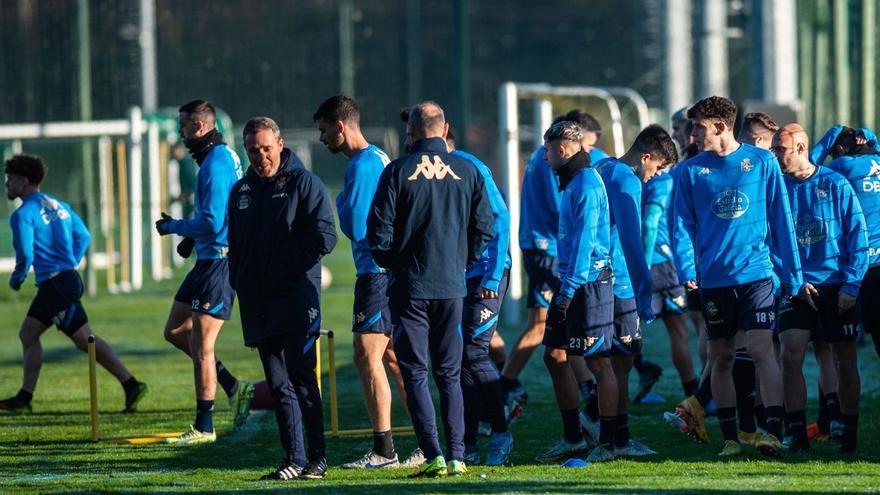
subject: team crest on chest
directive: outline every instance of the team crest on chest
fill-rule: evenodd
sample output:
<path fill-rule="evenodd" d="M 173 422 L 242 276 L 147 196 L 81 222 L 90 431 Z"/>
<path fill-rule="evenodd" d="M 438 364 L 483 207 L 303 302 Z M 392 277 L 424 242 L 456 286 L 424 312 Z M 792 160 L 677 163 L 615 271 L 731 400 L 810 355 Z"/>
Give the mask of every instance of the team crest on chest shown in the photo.
<path fill-rule="evenodd" d="M 817 194 L 819 198 L 823 198 L 823 199 L 828 197 L 828 190 L 826 186 L 822 185 L 817 188 Z"/>
<path fill-rule="evenodd" d="M 250 197 L 247 195 L 242 195 L 239 197 L 238 206 L 239 210 L 242 210 L 248 208 L 250 204 Z"/>
<path fill-rule="evenodd" d="M 749 172 L 753 170 L 754 166 L 749 158 L 744 158 L 740 164 L 741 171 L 744 172 Z"/>

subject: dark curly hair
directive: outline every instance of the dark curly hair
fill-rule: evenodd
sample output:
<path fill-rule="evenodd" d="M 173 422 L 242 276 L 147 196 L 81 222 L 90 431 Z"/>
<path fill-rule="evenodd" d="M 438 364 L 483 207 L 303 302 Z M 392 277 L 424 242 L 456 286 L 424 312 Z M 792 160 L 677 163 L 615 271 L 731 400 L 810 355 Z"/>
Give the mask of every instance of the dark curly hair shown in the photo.
<path fill-rule="evenodd" d="M 686 116 L 690 119 L 702 119 L 719 120 L 723 122 L 728 128 L 733 129 L 737 114 L 737 108 L 734 102 L 728 98 L 717 96 L 711 96 L 697 101 L 688 111 Z"/>
<path fill-rule="evenodd" d="M 31 155 L 19 154 L 5 161 L 4 166 L 4 172 L 9 175 L 13 175 L 25 177 L 29 183 L 35 186 L 39 186 L 48 172 L 48 167 L 40 157 Z"/>
<path fill-rule="evenodd" d="M 654 158 L 662 160 L 664 164 L 670 165 L 675 164 L 678 160 L 678 154 L 674 142 L 666 130 L 656 124 L 652 124 L 641 131 L 636 138 L 632 146 L 634 150 L 640 153 L 648 153 Z"/>

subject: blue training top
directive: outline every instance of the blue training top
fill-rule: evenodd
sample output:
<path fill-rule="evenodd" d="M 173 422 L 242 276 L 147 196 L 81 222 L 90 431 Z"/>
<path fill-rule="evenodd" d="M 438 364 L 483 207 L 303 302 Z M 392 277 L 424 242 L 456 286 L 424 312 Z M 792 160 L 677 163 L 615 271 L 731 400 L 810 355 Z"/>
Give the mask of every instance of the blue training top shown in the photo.
<path fill-rule="evenodd" d="M 390 161 L 386 154 L 379 148 L 372 144 L 359 152 L 351 158 L 345 171 L 343 191 L 336 197 L 336 206 L 342 232 L 351 240 L 351 247 L 357 275 L 385 272 L 374 261 L 366 238 L 367 224 L 367 219 L 381 174 L 385 167 Z"/>
<path fill-rule="evenodd" d="M 711 152 L 702 152 L 684 163 L 675 186 L 675 208 L 685 230 L 694 243 L 701 286 L 705 288 L 729 287 L 773 278 L 773 270 L 768 239 L 777 246 L 781 264 L 780 278 L 784 294 L 796 295 L 802 284 L 802 277 L 787 194 L 778 162 L 769 151 L 742 143 L 737 150 L 723 157 Z"/>
<path fill-rule="evenodd" d="M 831 162 L 828 167 L 844 176 L 849 181 L 853 188 L 860 204 L 868 227 L 868 262 L 870 266 L 880 263 L 880 155 L 871 155 L 849 156 L 841 157 Z"/>
<path fill-rule="evenodd" d="M 466 278 L 482 277 L 481 287 L 492 291 L 497 292 L 505 270 L 510 268 L 512 263 L 509 253 L 510 235 L 510 217 L 508 209 L 487 165 L 473 155 L 456 149 L 452 154 L 470 160 L 480 173 L 484 181 L 493 218 L 493 236 L 477 261 L 466 268 Z"/>
<path fill-rule="evenodd" d="M 10 287 L 18 289 L 25 280 L 30 269 L 33 265 L 37 285 L 49 279 L 58 272 L 76 268 L 84 256 L 90 243 L 91 237 L 83 222 L 69 205 L 41 192 L 34 192 L 23 199 L 23 203 L 12 215 L 10 220 L 13 236 L 13 244 L 16 255 L 16 265 L 10 280 Z"/>
<path fill-rule="evenodd" d="M 598 173 L 593 168 L 585 168 L 574 177 L 565 189 L 560 206 L 560 215 L 558 239 L 558 265 L 561 281 L 560 294 L 567 298 L 573 297 L 575 290 L 587 283 L 596 281 L 602 272 L 612 266 L 609 252 L 610 240 L 610 218 L 608 200 L 603 183 Z"/>
<path fill-rule="evenodd" d="M 673 184 L 666 215 L 666 219 L 669 233 L 670 244 L 672 249 L 674 263 L 676 267 L 679 280 L 683 284 L 690 280 L 697 281 L 696 262 L 694 252 L 693 243 L 683 226 L 681 218 L 677 213 L 675 207 L 677 191 L 675 185 L 681 172 L 687 168 L 686 162 L 682 162 L 672 168 L 669 172 Z"/>
<path fill-rule="evenodd" d="M 228 250 L 227 229 L 228 231 L 227 204 L 232 187 L 242 176 L 240 160 L 234 151 L 226 144 L 217 144 L 209 152 L 200 167 L 197 176 L 197 187 L 195 195 L 195 216 L 189 220 L 175 220 L 168 222 L 168 230 L 173 233 L 194 239 L 198 260 L 226 258 Z"/>
<path fill-rule="evenodd" d="M 551 256 L 557 256 L 557 237 L 559 226 L 559 212 L 562 193 L 559 189 L 559 179 L 544 158 L 544 147 L 540 146 L 532 154 L 527 164 L 522 183 L 519 234 L 519 243 L 522 250 L 534 249 L 544 251 Z M 595 163 L 608 156 L 601 148 L 594 147 L 589 153 L 591 163 Z"/>
<path fill-rule="evenodd" d="M 646 322 L 653 320 L 654 316 L 651 309 L 652 293 L 652 277 L 642 246 L 640 205 L 642 194 L 642 183 L 629 165 L 614 158 L 600 160 L 595 166 L 604 183 L 610 208 L 611 236 L 611 254 L 614 277 L 614 296 L 621 299 L 635 298 L 640 318 Z"/>
<path fill-rule="evenodd" d="M 858 296 L 860 284 L 868 266 L 868 247 L 867 228 L 862 210 L 852 187 L 843 176 L 826 167 L 817 167 L 815 173 L 805 180 L 799 180 L 790 175 L 785 175 L 785 183 L 791 203 L 792 216 L 795 220 L 795 228 L 804 281 L 816 285 L 843 285 L 842 290 L 853 297 Z"/>
<path fill-rule="evenodd" d="M 652 178 L 643 186 L 641 202 L 642 216 L 642 231 L 643 239 L 647 242 L 643 244 L 646 260 L 650 266 L 672 261 L 672 252 L 670 236 L 668 208 L 670 204 L 674 180 L 670 173 L 664 172 Z"/>

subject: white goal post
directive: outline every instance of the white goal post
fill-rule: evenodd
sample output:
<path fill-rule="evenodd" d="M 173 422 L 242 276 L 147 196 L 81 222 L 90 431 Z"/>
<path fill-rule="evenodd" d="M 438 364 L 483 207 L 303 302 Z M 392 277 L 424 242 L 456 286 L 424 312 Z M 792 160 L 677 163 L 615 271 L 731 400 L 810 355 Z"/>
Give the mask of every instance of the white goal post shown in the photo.
<path fill-rule="evenodd" d="M 612 144 L 611 155 L 622 156 L 625 150 L 622 117 L 618 100 L 626 101 L 636 109 L 640 128 L 647 126 L 650 120 L 649 109 L 643 97 L 630 88 L 620 87 L 554 86 L 543 83 L 527 83 L 505 82 L 499 86 L 499 136 L 501 180 L 499 185 L 506 195 L 510 218 L 510 254 L 513 262 L 510 271 L 510 288 L 508 295 L 512 301 L 519 302 L 522 298 L 522 257 L 519 245 L 521 165 L 520 99 L 533 101 L 533 129 L 521 134 L 531 134 L 535 148 L 541 144 L 544 131 L 549 127 L 553 117 L 552 97 L 579 97 L 596 99 L 606 106 L 611 120 L 610 125 Z M 509 322 L 516 318 L 520 304 L 506 304 L 505 317 Z"/>

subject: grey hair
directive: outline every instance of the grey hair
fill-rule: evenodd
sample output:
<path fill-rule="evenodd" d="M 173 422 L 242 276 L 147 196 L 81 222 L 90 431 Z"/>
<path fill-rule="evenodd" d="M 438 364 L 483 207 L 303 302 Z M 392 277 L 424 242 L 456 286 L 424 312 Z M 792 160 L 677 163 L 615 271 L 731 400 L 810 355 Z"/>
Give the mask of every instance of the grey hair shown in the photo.
<path fill-rule="evenodd" d="M 424 101 L 412 107 L 410 110 L 408 122 L 415 130 L 426 134 L 430 132 L 442 132 L 443 126 L 446 123 L 444 111 L 436 102 L 430 101 Z"/>
<path fill-rule="evenodd" d="M 248 120 L 243 129 L 243 138 L 245 138 L 249 135 L 253 135 L 262 130 L 271 130 L 276 138 L 281 138 L 281 132 L 279 127 L 275 121 L 269 117 L 259 116 L 260 117 L 255 117 Z"/>
<path fill-rule="evenodd" d="M 552 142 L 558 140 L 565 140 L 577 142 L 579 143 L 582 139 L 582 131 L 580 126 L 576 122 L 570 121 L 560 121 L 550 127 L 544 134 L 544 140 L 547 142 Z"/>

